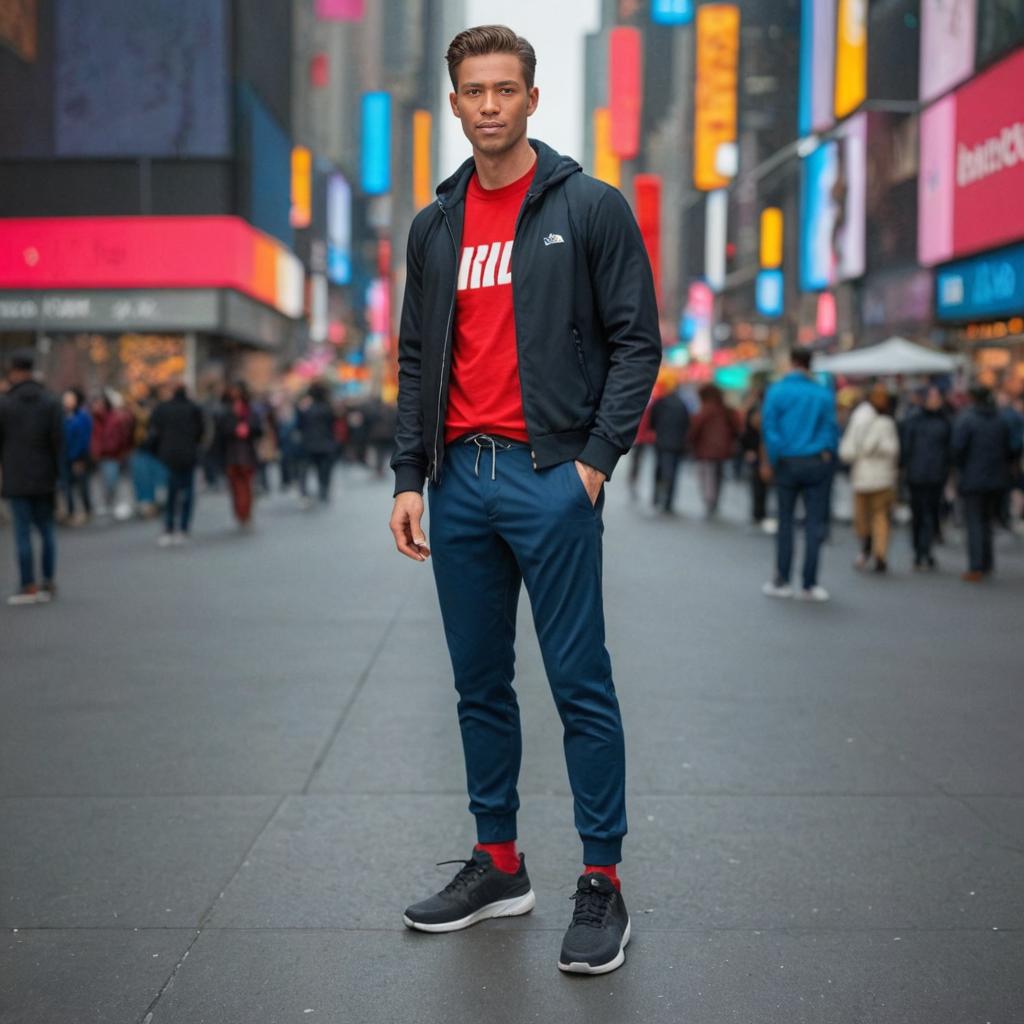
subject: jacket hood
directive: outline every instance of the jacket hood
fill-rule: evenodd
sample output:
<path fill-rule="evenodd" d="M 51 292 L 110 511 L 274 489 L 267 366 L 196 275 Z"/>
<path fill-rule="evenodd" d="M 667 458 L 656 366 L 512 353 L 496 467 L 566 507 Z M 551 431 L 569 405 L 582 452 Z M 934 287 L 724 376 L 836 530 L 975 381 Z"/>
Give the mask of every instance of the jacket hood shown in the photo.
<path fill-rule="evenodd" d="M 562 155 L 541 141 L 530 139 L 529 143 L 537 154 L 536 172 L 527 197 L 537 196 L 575 173 L 582 173 L 582 167 L 576 160 Z M 469 157 L 454 174 L 440 184 L 436 190 L 439 204 L 443 207 L 451 207 L 464 199 L 469 182 L 475 167 L 474 158 Z"/>

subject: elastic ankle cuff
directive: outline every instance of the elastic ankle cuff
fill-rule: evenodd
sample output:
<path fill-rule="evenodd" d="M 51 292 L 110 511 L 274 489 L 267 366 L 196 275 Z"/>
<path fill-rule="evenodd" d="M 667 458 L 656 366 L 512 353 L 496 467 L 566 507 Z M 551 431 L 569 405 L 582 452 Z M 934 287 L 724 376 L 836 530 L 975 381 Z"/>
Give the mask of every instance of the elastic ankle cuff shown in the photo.
<path fill-rule="evenodd" d="M 622 842 L 621 838 L 601 840 L 583 838 L 583 863 L 589 865 L 614 865 L 620 863 L 622 859 L 621 852 Z"/>
<path fill-rule="evenodd" d="M 517 833 L 516 814 L 503 815 L 481 814 L 476 815 L 477 839 L 479 843 L 493 844 L 513 841 L 517 840 Z"/>

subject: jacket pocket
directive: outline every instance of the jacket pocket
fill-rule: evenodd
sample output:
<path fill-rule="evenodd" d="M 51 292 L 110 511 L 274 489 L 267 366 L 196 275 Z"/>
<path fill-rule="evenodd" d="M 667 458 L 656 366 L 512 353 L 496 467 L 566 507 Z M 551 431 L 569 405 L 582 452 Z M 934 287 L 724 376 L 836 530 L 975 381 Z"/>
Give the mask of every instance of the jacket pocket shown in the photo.
<path fill-rule="evenodd" d="M 578 363 L 585 387 L 587 400 L 592 405 L 595 401 L 595 395 L 588 370 L 586 364 L 581 337 L 576 327 L 571 327 L 571 334 L 577 361 Z"/>

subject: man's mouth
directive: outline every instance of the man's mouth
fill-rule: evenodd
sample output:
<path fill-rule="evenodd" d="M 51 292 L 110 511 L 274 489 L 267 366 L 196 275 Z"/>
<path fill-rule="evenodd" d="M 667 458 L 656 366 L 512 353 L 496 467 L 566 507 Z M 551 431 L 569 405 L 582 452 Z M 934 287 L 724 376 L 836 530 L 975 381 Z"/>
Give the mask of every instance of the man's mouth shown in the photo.
<path fill-rule="evenodd" d="M 502 129 L 504 125 L 497 122 L 486 122 L 478 125 L 478 130 L 487 133 L 493 133 Z"/>

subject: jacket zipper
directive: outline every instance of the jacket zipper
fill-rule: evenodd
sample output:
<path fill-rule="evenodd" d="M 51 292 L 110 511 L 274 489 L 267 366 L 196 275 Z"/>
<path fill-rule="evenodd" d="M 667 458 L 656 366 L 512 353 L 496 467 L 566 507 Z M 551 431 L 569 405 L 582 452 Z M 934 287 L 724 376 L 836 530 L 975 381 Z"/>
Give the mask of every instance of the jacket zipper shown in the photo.
<path fill-rule="evenodd" d="M 524 215 L 527 209 L 534 200 L 544 193 L 540 192 L 528 192 L 524 202 L 518 214 L 514 228 L 513 245 L 510 269 L 510 273 L 513 279 L 513 309 L 515 321 L 515 265 L 516 243 L 520 226 Z M 518 366 L 522 367 L 522 362 L 518 327 L 516 327 L 516 345 Z M 538 469 L 536 458 L 536 454 L 531 442 L 530 456 L 534 471 Z M 525 419 L 526 408 L 525 398 L 523 394 L 522 375 L 520 372 L 520 393 Z M 529 424 L 527 424 L 527 433 L 529 436 Z"/>
<path fill-rule="evenodd" d="M 433 461 L 431 469 L 431 476 L 433 481 L 436 485 L 439 480 L 439 462 L 438 453 L 441 413 L 445 375 L 445 361 L 449 341 L 451 336 L 452 324 L 457 295 L 459 263 L 458 247 L 443 203 L 439 197 L 437 202 L 453 245 L 453 251 L 455 259 L 452 294 L 442 354 L 439 383 L 435 431 Z"/>
<path fill-rule="evenodd" d="M 588 371 L 586 367 L 581 338 L 577 329 L 574 325 L 571 329 L 577 360 L 579 364 L 586 390 L 587 398 L 590 403 L 594 402 L 594 395 Z"/>

